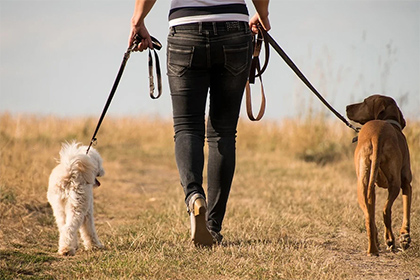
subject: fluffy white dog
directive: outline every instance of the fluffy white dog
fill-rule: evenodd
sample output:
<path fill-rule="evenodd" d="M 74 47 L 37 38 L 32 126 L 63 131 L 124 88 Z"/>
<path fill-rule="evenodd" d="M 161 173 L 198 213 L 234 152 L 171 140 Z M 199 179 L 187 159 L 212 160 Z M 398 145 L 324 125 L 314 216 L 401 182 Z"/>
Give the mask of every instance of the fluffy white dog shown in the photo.
<path fill-rule="evenodd" d="M 52 207 L 59 231 L 59 246 L 58 253 L 61 255 L 74 255 L 78 247 L 78 239 L 77 237 L 79 229 L 86 250 L 92 249 L 93 247 L 102 248 L 103 246 L 99 240 L 95 228 L 93 214 L 93 188 L 101 185 L 96 177 L 104 176 L 105 172 L 102 166 L 102 160 L 100 154 L 92 147 L 86 155 L 87 146 L 81 146 L 80 143 L 73 142 L 71 143 L 64 143 L 60 152 L 59 164 L 54 168 L 49 178 L 49 184 L 47 196 L 48 200 Z"/>

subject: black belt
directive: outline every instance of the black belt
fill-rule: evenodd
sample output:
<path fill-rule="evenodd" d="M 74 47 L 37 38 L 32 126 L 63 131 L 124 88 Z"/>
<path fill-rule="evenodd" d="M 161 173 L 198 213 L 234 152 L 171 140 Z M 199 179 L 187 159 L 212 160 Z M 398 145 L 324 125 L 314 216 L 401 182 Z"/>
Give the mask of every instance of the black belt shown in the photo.
<path fill-rule="evenodd" d="M 215 31 L 213 33 L 222 32 L 245 31 L 249 29 L 249 23 L 242 21 L 217 21 L 215 22 L 201 22 L 184 24 L 173 26 L 172 25 L 171 30 L 174 34 L 175 32 L 184 30 L 189 31 L 195 31 L 199 32 L 204 31 Z"/>

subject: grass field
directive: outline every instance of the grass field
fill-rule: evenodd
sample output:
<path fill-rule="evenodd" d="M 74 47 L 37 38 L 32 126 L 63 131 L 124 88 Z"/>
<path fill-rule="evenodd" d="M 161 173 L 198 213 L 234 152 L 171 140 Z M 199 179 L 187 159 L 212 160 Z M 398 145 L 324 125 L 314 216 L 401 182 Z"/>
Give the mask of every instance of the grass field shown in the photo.
<path fill-rule="evenodd" d="M 420 122 L 410 121 L 404 131 L 409 141 L 413 176 L 413 195 L 411 233 L 412 243 L 407 251 L 390 252 L 385 250 L 381 212 L 387 192 L 381 189 L 377 190 L 377 220 L 381 244 L 380 257 L 366 257 L 367 240 L 363 216 L 356 199 L 356 179 L 353 163 L 353 132 L 342 124 L 315 117 L 307 119 L 252 123 L 244 118 L 240 123 L 237 142 L 237 168 L 223 229 L 224 243 L 211 249 L 202 249 L 192 246 L 189 239 L 189 222 L 174 160 L 172 121 L 141 118 L 106 118 L 98 136 L 97 148 L 103 157 L 106 174 L 101 180 L 102 186 L 95 190 L 95 216 L 98 235 L 105 246 L 104 250 L 86 251 L 79 249 L 74 257 L 62 257 L 57 254 L 58 234 L 52 212 L 46 198 L 48 179 L 62 142 L 76 139 L 87 145 L 96 124 L 96 119 L 60 119 L 52 117 L 18 116 L 2 114 L 0 121 L 0 279 L 411 279 L 420 279 L 420 195 L 419 187 L 420 161 Z M 402 200 L 399 196 L 393 207 L 393 232 L 398 235 L 402 217 Z"/>

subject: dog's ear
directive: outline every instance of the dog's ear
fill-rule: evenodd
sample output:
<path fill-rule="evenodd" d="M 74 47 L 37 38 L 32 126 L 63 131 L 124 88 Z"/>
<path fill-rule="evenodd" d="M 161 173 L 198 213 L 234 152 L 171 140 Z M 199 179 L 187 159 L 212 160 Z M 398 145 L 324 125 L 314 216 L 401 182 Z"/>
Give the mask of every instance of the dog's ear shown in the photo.
<path fill-rule="evenodd" d="M 398 109 L 399 113 L 399 122 L 400 124 L 402 129 L 404 129 L 406 125 L 406 122 L 401 111 L 401 110 Z"/>
<path fill-rule="evenodd" d="M 98 151 L 92 147 L 88 155 L 90 158 L 93 165 L 94 163 L 95 167 L 96 177 L 100 177 L 105 175 L 105 171 L 103 167 L 103 162 L 101 157 Z"/>
<path fill-rule="evenodd" d="M 370 106 L 372 109 L 373 118 L 371 119 L 378 120 L 383 120 L 384 118 L 385 111 L 386 107 L 382 99 L 378 98 L 373 98 L 368 101 L 371 105 Z"/>
<path fill-rule="evenodd" d="M 394 99 L 390 97 L 386 96 L 380 96 L 380 98 L 377 103 L 378 103 L 378 108 L 376 112 L 376 118 L 374 119 L 383 120 L 394 120 L 398 122 L 401 126 L 401 128 L 404 128 L 406 124 L 402 113 Z"/>
<path fill-rule="evenodd" d="M 398 122 L 401 126 L 402 129 L 406 126 L 406 122 L 401 111 L 398 106 L 394 99 L 393 99 L 389 97 L 384 97 L 383 101 L 384 107 L 384 108 L 377 119 L 388 120 L 393 120 L 398 121 Z"/>

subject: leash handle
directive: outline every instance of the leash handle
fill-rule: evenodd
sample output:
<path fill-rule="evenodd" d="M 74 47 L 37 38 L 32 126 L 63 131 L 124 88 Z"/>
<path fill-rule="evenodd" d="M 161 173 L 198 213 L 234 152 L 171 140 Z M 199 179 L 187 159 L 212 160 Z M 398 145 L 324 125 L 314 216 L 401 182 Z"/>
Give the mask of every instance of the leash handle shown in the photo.
<path fill-rule="evenodd" d="M 149 94 L 152 99 L 156 99 L 160 97 L 162 93 L 162 83 L 160 63 L 158 55 L 156 51 L 156 50 L 160 50 L 162 48 L 162 44 L 155 37 L 151 36 L 150 37 L 152 42 L 155 62 L 156 62 L 156 71 L 158 91 L 157 95 L 154 94 L 155 87 L 154 83 L 153 68 L 153 58 L 151 53 L 151 49 L 149 47 L 148 60 L 149 85 Z M 133 51 L 143 38 L 138 34 L 135 35 L 135 40 L 132 46 L 128 50 Z"/>
<path fill-rule="evenodd" d="M 157 95 L 154 95 L 155 85 L 154 87 L 153 67 L 153 60 L 151 52 L 149 48 L 148 61 L 149 82 L 149 94 L 152 99 L 156 99 L 160 97 L 162 93 L 162 82 L 160 65 L 159 58 L 157 54 L 156 50 L 153 49 L 155 62 L 156 62 L 156 71 L 157 81 L 158 91 Z"/>
<path fill-rule="evenodd" d="M 263 27 L 258 26 L 258 33 L 254 35 L 253 40 L 254 45 L 253 48 L 253 52 L 250 70 L 247 82 L 245 88 L 246 107 L 248 118 L 252 121 L 257 121 L 261 120 L 265 112 L 266 104 L 266 100 L 265 93 L 262 80 L 262 74 L 266 69 L 268 65 L 270 50 L 269 46 L 268 41 L 264 40 L 264 36 L 260 29 Z M 256 117 L 254 117 L 252 107 L 251 87 L 250 85 L 255 83 L 255 78 L 259 78 L 260 82 L 261 102 L 259 111 Z M 264 43 L 265 55 L 265 61 L 263 67 L 261 68 L 259 57 L 263 45 Z"/>

